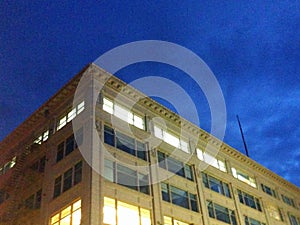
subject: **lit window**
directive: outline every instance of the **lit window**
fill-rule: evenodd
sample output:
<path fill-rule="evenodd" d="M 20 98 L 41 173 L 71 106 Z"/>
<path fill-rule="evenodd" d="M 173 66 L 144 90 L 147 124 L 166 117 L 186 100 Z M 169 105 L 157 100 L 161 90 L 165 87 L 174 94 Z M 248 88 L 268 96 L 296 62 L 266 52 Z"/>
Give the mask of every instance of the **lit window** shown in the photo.
<path fill-rule="evenodd" d="M 234 168 L 232 168 L 232 173 L 234 177 L 241 181 L 246 183 L 255 188 L 257 187 L 255 180 L 253 177 L 251 177 L 245 173 L 242 172 Z"/>
<path fill-rule="evenodd" d="M 7 171 L 14 167 L 16 163 L 16 156 L 14 157 L 9 161 L 7 162 L 2 166 L 0 168 L 0 175 L 7 173 Z"/>
<path fill-rule="evenodd" d="M 110 198 L 106 197 L 104 197 L 104 201 L 103 214 L 104 214 L 103 219 L 104 224 L 111 225 L 129 225 L 127 224 L 134 225 L 151 225 L 151 219 L 150 210 L 149 210 L 136 206 Z M 118 219 L 118 224 L 117 221 L 117 217 Z"/>
<path fill-rule="evenodd" d="M 113 105 L 114 105 L 112 101 L 106 98 L 103 98 L 103 110 L 111 114 L 113 114 Z"/>
<path fill-rule="evenodd" d="M 191 152 L 189 151 L 188 142 L 184 141 L 172 134 L 155 125 L 154 126 L 154 133 L 155 137 L 156 137 L 163 140 L 165 142 L 187 153 Z"/>
<path fill-rule="evenodd" d="M 79 200 L 74 203 L 70 205 L 63 209 L 59 212 L 53 216 L 51 217 L 50 222 L 51 225 L 80 225 L 81 223 L 81 200 Z"/>
<path fill-rule="evenodd" d="M 177 225 L 189 225 L 189 223 L 186 223 L 175 219 L 167 216 L 164 216 L 164 225 L 174 225 L 172 224 Z"/>
<path fill-rule="evenodd" d="M 227 172 L 226 165 L 224 161 L 220 159 L 218 159 L 207 153 L 197 148 L 196 151 L 198 159 L 199 159 L 212 166 L 224 172 Z"/>
<path fill-rule="evenodd" d="M 83 100 L 82 102 L 81 102 L 76 106 L 69 111 L 68 111 L 66 115 L 65 115 L 60 119 L 58 124 L 57 125 L 57 130 L 59 130 L 64 127 L 67 123 L 71 121 L 84 110 L 85 104 Z"/>
<path fill-rule="evenodd" d="M 42 144 L 41 143 L 46 141 L 48 139 L 49 135 L 49 130 L 47 130 L 41 134 L 34 142 L 34 143 L 38 144 Z"/>
<path fill-rule="evenodd" d="M 132 112 L 128 109 L 120 105 L 105 97 L 103 99 L 103 110 L 111 114 L 128 123 L 135 126 L 136 127 L 144 130 L 145 128 L 144 120 L 143 117 L 136 114 Z"/>

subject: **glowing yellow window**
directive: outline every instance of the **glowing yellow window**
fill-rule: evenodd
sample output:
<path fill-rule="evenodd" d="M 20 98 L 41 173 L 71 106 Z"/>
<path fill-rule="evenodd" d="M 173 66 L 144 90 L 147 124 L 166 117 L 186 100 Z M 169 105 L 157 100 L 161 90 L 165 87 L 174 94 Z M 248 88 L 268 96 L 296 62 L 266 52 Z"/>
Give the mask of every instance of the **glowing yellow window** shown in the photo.
<path fill-rule="evenodd" d="M 117 211 L 118 221 L 118 225 L 129 225 L 127 224 L 134 225 L 139 225 L 139 214 L 138 207 L 122 202 L 118 202 Z"/>
<path fill-rule="evenodd" d="M 164 217 L 164 225 L 172 225 L 172 218 L 165 216 Z"/>
<path fill-rule="evenodd" d="M 150 211 L 146 209 L 141 208 L 140 210 L 141 218 L 141 225 L 151 225 Z"/>
<path fill-rule="evenodd" d="M 103 210 L 104 216 L 103 220 L 104 224 L 116 225 L 116 213 L 115 204 L 115 200 L 110 198 L 104 197 L 104 206 Z"/>

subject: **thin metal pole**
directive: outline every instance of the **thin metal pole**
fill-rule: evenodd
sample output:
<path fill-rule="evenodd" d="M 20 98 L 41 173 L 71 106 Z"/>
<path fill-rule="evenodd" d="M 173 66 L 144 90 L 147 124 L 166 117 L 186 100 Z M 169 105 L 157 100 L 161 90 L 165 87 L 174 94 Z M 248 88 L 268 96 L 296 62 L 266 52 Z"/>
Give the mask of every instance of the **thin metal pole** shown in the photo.
<path fill-rule="evenodd" d="M 246 143 L 243 132 L 242 127 L 240 122 L 239 117 L 240 116 L 236 115 L 238 121 L 239 127 L 241 134 L 245 150 L 247 156 L 249 157 L 248 149 Z"/>

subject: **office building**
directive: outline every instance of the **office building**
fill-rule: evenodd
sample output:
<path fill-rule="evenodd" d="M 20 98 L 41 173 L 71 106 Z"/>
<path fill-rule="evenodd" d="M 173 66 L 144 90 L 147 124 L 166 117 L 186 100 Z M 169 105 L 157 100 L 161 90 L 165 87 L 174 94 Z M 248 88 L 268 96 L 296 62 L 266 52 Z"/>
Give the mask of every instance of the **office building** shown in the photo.
<path fill-rule="evenodd" d="M 284 179 L 168 109 L 92 63 L 86 67 L 1 142 L 0 147 L 0 225 L 115 225 L 223 225 L 227 224 L 238 225 L 300 225 L 300 189 Z M 74 94 L 83 75 L 102 85 L 94 103 L 95 95 L 80 90 L 74 101 Z M 92 89 L 89 83 L 83 83 L 84 90 Z"/>

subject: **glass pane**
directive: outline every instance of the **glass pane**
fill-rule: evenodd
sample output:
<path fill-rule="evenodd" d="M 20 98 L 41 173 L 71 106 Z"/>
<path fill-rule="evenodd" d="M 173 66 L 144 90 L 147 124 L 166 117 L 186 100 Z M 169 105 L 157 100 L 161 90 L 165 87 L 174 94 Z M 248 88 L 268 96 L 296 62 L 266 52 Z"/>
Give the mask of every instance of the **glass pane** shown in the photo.
<path fill-rule="evenodd" d="M 106 224 L 115 225 L 116 223 L 116 213 L 115 204 L 115 200 L 110 198 L 104 197 L 104 207 L 103 211 L 104 215 L 103 222 Z"/>
<path fill-rule="evenodd" d="M 201 159 L 199 160 L 204 161 L 204 156 L 203 151 L 197 148 L 196 151 L 198 159 Z"/>
<path fill-rule="evenodd" d="M 185 208 L 189 208 L 189 206 L 187 192 L 183 190 L 176 188 L 172 186 L 171 187 L 171 195 L 172 203 L 183 207 Z"/>
<path fill-rule="evenodd" d="M 54 223 L 59 221 L 59 213 L 51 217 L 51 224 L 55 224 Z"/>
<path fill-rule="evenodd" d="M 71 215 L 69 215 L 65 217 L 60 220 L 60 225 L 71 225 Z"/>
<path fill-rule="evenodd" d="M 170 202 L 170 198 L 169 193 L 168 185 L 164 183 L 161 183 L 162 197 L 163 200 L 166 201 Z"/>
<path fill-rule="evenodd" d="M 144 130 L 145 129 L 144 122 L 143 118 L 139 116 L 135 115 L 134 116 L 134 126 L 138 127 L 139 128 Z"/>
<path fill-rule="evenodd" d="M 163 134 L 163 140 L 167 143 L 177 148 L 181 147 L 180 146 L 180 143 L 179 138 L 165 131 Z"/>
<path fill-rule="evenodd" d="M 170 217 L 164 216 L 164 225 L 172 225 L 172 218 Z"/>
<path fill-rule="evenodd" d="M 106 98 L 103 98 L 103 110 L 111 114 L 113 114 L 113 102 L 110 100 Z"/>
<path fill-rule="evenodd" d="M 81 210 L 79 209 L 75 211 L 72 213 L 72 225 L 80 225 L 81 223 Z"/>
<path fill-rule="evenodd" d="M 109 160 L 105 159 L 104 177 L 108 180 L 112 182 L 114 182 L 114 169 L 113 162 Z"/>
<path fill-rule="evenodd" d="M 141 218 L 141 225 L 151 225 L 151 222 L 150 211 L 146 209 L 141 208 L 140 210 Z"/>
<path fill-rule="evenodd" d="M 135 143 L 134 139 L 130 137 L 119 132 L 116 132 L 117 144 L 117 146 L 116 147 L 130 154 L 135 156 L 136 154 L 135 147 Z"/>
<path fill-rule="evenodd" d="M 156 126 L 154 126 L 154 135 L 158 138 L 163 139 L 163 130 L 160 128 Z"/>
<path fill-rule="evenodd" d="M 76 117 L 76 108 L 72 109 L 67 115 L 67 122 L 69 122 Z"/>
<path fill-rule="evenodd" d="M 130 111 L 117 104 L 115 104 L 114 113 L 114 115 L 121 119 L 122 120 L 127 121 L 125 122 L 130 122 L 128 121 L 131 113 Z"/>
<path fill-rule="evenodd" d="M 171 172 L 176 173 L 176 174 L 184 177 L 184 172 L 183 163 L 171 157 L 167 157 L 167 162 L 168 170 Z"/>
<path fill-rule="evenodd" d="M 73 209 L 72 210 L 74 211 L 80 208 L 81 208 L 81 200 L 76 201 L 78 202 L 73 203 Z"/>
<path fill-rule="evenodd" d="M 71 214 L 71 206 L 70 206 L 66 208 L 61 211 L 61 218 L 65 217 L 66 216 Z"/>
<path fill-rule="evenodd" d="M 77 105 L 77 115 L 83 111 L 84 110 L 85 102 L 83 101 Z"/>
<path fill-rule="evenodd" d="M 118 202 L 117 210 L 118 224 L 119 225 L 129 225 L 127 224 L 134 225 L 139 225 L 139 214 L 138 207 L 122 202 Z"/>
<path fill-rule="evenodd" d="M 63 192 L 71 188 L 72 186 L 72 174 L 73 170 L 72 168 L 70 169 L 64 173 L 63 189 Z"/>
<path fill-rule="evenodd" d="M 104 126 L 104 141 L 105 143 L 110 145 L 113 146 L 115 145 L 114 138 L 114 130 L 111 128 L 107 126 Z"/>

